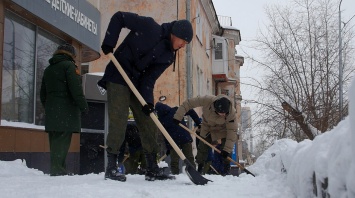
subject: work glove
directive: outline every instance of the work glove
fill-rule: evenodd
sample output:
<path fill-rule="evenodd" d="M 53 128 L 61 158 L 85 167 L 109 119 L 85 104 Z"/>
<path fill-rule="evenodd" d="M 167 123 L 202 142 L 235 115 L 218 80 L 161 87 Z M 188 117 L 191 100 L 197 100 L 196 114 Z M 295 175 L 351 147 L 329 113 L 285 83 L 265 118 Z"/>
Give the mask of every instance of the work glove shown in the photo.
<path fill-rule="evenodd" d="M 178 125 L 182 122 L 181 121 L 174 118 L 173 120 L 174 124 Z"/>
<path fill-rule="evenodd" d="M 200 136 L 201 130 L 201 124 L 197 126 L 196 133 L 199 137 Z"/>
<path fill-rule="evenodd" d="M 230 153 L 226 152 L 228 151 L 222 150 L 220 154 L 224 159 L 227 159 L 229 157 Z"/>
<path fill-rule="evenodd" d="M 110 53 L 113 53 L 113 47 L 103 44 L 102 44 L 101 48 L 104 54 L 106 55 Z"/>
<path fill-rule="evenodd" d="M 147 104 L 145 104 L 142 108 L 143 113 L 148 116 L 150 115 L 150 113 L 154 112 L 154 105 L 149 103 Z"/>

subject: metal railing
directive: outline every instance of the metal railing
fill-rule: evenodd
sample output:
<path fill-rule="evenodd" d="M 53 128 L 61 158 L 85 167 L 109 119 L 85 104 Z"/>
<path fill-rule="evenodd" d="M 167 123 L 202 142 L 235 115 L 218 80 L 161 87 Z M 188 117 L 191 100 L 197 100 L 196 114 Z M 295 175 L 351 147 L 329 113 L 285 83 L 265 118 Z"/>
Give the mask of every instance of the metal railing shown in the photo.
<path fill-rule="evenodd" d="M 218 15 L 218 19 L 221 26 L 232 26 L 232 21 L 231 17 L 227 16 L 224 16 Z"/>

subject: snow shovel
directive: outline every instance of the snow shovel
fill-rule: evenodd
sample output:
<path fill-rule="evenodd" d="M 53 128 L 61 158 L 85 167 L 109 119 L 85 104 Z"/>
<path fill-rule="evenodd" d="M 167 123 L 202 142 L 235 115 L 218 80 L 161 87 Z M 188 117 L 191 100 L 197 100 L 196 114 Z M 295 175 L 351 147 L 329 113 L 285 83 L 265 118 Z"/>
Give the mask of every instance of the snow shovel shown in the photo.
<path fill-rule="evenodd" d="M 171 137 L 153 112 L 149 114 L 151 115 L 150 116 L 162 133 L 179 156 L 184 162 L 186 165 L 185 171 L 192 182 L 197 185 L 203 185 L 207 184 L 209 180 L 201 176 L 196 170 L 194 166 L 190 163 L 182 152 Z M 141 95 L 138 91 L 133 84 L 112 53 L 108 53 L 109 56 L 123 78 L 142 105 L 143 106 L 147 104 L 143 97 Z"/>
<path fill-rule="evenodd" d="M 210 147 L 214 150 L 219 153 L 221 153 L 221 151 L 209 143 L 201 137 L 192 131 L 188 128 L 181 124 L 179 124 L 179 125 L 191 134 L 195 136 L 200 140 Z M 227 157 L 228 160 L 236 165 L 242 170 L 243 170 L 248 174 L 250 174 L 254 176 L 255 178 L 255 175 L 249 171 L 237 162 L 232 159 L 229 157 Z"/>
<path fill-rule="evenodd" d="M 221 175 L 220 174 L 211 164 L 210 167 L 217 175 Z"/>
<path fill-rule="evenodd" d="M 167 156 L 165 153 L 163 156 L 159 158 L 157 162 L 159 163 L 164 160 Z"/>

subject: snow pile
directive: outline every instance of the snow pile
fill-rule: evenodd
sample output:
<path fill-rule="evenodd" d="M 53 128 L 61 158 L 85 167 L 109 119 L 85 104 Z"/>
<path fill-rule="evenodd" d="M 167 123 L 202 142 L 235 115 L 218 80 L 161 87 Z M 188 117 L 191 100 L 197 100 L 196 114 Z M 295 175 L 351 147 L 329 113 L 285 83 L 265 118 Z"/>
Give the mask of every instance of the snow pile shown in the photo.
<path fill-rule="evenodd" d="M 305 140 L 299 143 L 292 140 L 284 139 L 277 141 L 258 158 L 257 162 L 248 168 L 249 171 L 254 172 L 259 175 L 269 173 L 280 174 L 287 173 L 287 182 L 297 197 L 324 197 L 328 194 L 332 197 L 355 197 L 355 131 L 351 129 L 355 129 L 355 82 L 354 80 L 349 97 L 351 100 L 349 116 L 341 122 L 333 129 L 323 134 L 317 136 L 313 141 Z"/>
<path fill-rule="evenodd" d="M 346 183 L 346 177 L 349 173 L 350 162 L 355 156 L 351 154 L 351 150 L 349 124 L 349 119 L 348 118 L 343 121 L 334 129 L 316 137 L 313 141 L 304 141 L 300 143 L 295 150 L 294 154 L 288 174 L 288 182 L 290 186 L 296 194 L 301 197 L 312 197 L 315 192 L 317 195 L 329 193 L 333 197 L 346 197 L 345 195 L 351 192 L 347 190 L 353 188 Z M 314 181 L 317 187 L 313 189 Z M 353 180 L 355 177 L 353 174 Z M 349 197 L 355 197 L 353 196 L 348 196 Z"/>
<path fill-rule="evenodd" d="M 290 165 L 292 158 L 293 153 L 295 149 L 298 144 L 294 141 L 289 139 L 282 139 L 274 142 L 274 144 L 263 153 L 252 166 L 248 167 L 247 169 L 257 175 L 265 173 L 279 174 L 280 173 L 286 173 Z"/>
<path fill-rule="evenodd" d="M 31 169 L 27 167 L 26 162 L 27 161 L 23 160 L 17 159 L 18 160 L 10 161 L 6 162 L 0 161 L 0 177 L 13 177 L 27 175 L 35 176 L 44 175 L 44 173 L 36 169 Z"/>

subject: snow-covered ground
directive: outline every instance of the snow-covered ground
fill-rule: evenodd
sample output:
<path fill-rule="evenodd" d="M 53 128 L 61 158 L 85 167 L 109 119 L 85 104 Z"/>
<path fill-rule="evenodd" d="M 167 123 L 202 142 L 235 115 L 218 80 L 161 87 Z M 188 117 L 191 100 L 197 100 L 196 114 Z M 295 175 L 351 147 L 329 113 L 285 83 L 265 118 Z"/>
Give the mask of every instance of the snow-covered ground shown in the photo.
<path fill-rule="evenodd" d="M 102 179 L 104 178 L 103 173 L 97 174 L 52 177 L 45 175 L 40 171 L 27 168 L 21 160 L 8 162 L 0 161 L 0 193 L 2 198 L 17 198 L 32 197 L 41 198 L 56 197 L 61 198 L 94 197 L 92 198 L 103 197 L 107 198 L 114 197 L 118 197 L 125 198 L 130 197 L 135 198 L 140 197 L 149 198 L 153 197 L 168 198 L 195 197 L 193 198 L 239 197 L 258 198 L 295 197 L 290 188 L 285 185 L 287 175 L 279 173 L 265 174 L 261 174 L 256 177 L 242 173 L 239 177 L 228 176 L 224 177 L 215 175 L 205 175 L 204 177 L 214 181 L 202 186 L 194 185 L 190 180 L 187 175 L 183 174 L 177 176 L 176 180 L 148 182 L 144 180 L 144 176 L 138 175 L 127 175 L 127 182 L 120 182 Z"/>
<path fill-rule="evenodd" d="M 314 197 L 313 181 L 315 181 L 318 198 L 323 194 L 329 193 L 332 198 L 355 198 L 355 192 L 355 100 L 355 82 L 353 82 L 350 93 L 350 115 L 332 130 L 316 137 L 314 141 L 306 140 L 299 143 L 288 139 L 278 140 L 258 158 L 257 162 L 246 168 L 257 176 L 255 177 L 244 173 L 238 177 L 228 176 L 224 177 L 216 175 L 204 175 L 204 177 L 213 181 L 203 186 L 194 185 L 185 173 L 177 176 L 176 180 L 148 182 L 144 180 L 144 176 L 138 175 L 127 175 L 127 182 L 118 182 L 104 179 L 103 173 L 97 174 L 51 177 L 38 170 L 28 168 L 23 160 L 7 161 L 0 161 L 0 198 L 7 198 L 35 198 L 52 198 L 103 197 L 107 198 L 112 197 L 133 198 L 140 197 L 179 198 L 183 197 L 204 198 L 228 197 L 249 198 L 303 198 Z M 326 192 L 322 192 L 322 183 L 329 183 Z"/>
<path fill-rule="evenodd" d="M 319 184 L 327 176 L 329 180 L 329 193 L 334 197 L 355 197 L 354 188 L 355 176 L 354 159 L 350 127 L 350 116 L 333 130 L 317 137 L 314 141 L 304 141 L 300 143 L 287 139 L 277 141 L 258 158 L 257 162 L 247 169 L 256 175 L 256 177 L 243 173 L 238 177 L 228 176 L 224 177 L 216 175 L 204 175 L 204 177 L 213 181 L 203 186 L 194 185 L 185 173 L 177 176 L 176 180 L 148 182 L 144 180 L 144 176 L 138 175 L 127 175 L 127 182 L 104 180 L 103 173 L 97 174 L 51 177 L 38 170 L 28 168 L 23 160 L 18 159 L 14 161 L 0 161 L 0 193 L 2 198 L 34 197 L 41 198 L 56 197 L 60 198 L 83 197 L 120 197 L 124 198 L 129 197 L 135 198 L 140 197 L 178 198 L 185 197 L 201 198 L 218 197 L 259 198 L 276 198 L 285 197 L 289 198 L 302 197 L 313 197 L 313 190 L 312 177 L 314 170 Z"/>

